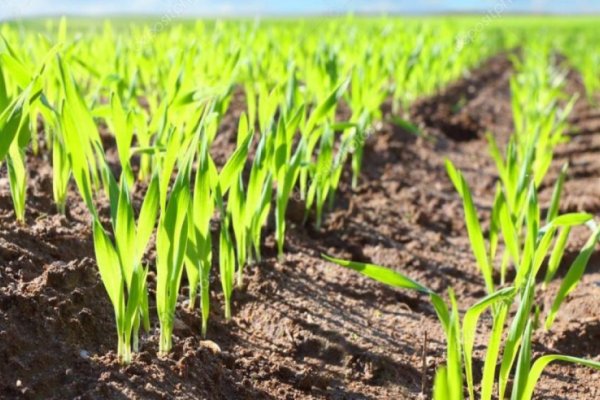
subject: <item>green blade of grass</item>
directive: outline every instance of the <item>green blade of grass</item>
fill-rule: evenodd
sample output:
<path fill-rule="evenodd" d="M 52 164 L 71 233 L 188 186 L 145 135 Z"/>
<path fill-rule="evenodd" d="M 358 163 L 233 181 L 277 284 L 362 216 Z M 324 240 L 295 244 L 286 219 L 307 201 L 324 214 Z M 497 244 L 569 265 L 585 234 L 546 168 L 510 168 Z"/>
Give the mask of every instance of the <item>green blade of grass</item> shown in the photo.
<path fill-rule="evenodd" d="M 535 361 L 528 375 L 526 385 L 523 391 L 523 394 L 520 400 L 531 400 L 538 381 L 544 369 L 552 362 L 560 361 L 585 366 L 596 369 L 600 369 L 600 362 L 588 360 L 580 358 L 561 355 L 547 355 L 541 357 Z"/>
<path fill-rule="evenodd" d="M 600 230 L 596 230 L 590 237 L 570 267 L 561 285 L 547 317 L 545 325 L 546 329 L 550 329 L 561 305 L 568 295 L 570 293 L 575 289 L 582 277 L 589 260 L 595 249 L 599 238 L 600 238 Z"/>
<path fill-rule="evenodd" d="M 474 345 L 476 328 L 480 316 L 483 312 L 499 303 L 505 302 L 514 297 L 515 292 L 514 288 L 505 288 L 487 296 L 468 309 L 463 320 L 463 348 L 465 356 L 465 372 L 470 398 L 474 400 L 474 390 L 472 364 L 472 354 Z M 484 397 L 484 393 L 482 391 L 482 399 L 490 398 L 491 392 Z"/>

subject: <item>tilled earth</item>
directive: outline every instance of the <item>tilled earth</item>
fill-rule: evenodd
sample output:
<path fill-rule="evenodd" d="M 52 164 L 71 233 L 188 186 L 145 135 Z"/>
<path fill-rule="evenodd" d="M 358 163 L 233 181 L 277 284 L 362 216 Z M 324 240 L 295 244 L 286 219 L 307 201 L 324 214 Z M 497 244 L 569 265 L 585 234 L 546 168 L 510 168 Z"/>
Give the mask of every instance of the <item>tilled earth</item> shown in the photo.
<path fill-rule="evenodd" d="M 246 268 L 245 287 L 234 295 L 234 319 L 228 323 L 222 317 L 219 277 L 213 276 L 213 307 L 207 340 L 201 339 L 199 315 L 178 309 L 174 352 L 164 359 L 157 356 L 157 320 L 152 331 L 142 338 L 141 351 L 130 366 L 121 367 L 116 363 L 113 312 L 96 270 L 89 218 L 73 187 L 69 195 L 69 213 L 66 218 L 53 211 L 50 161 L 29 156 L 30 183 L 26 226 L 15 224 L 5 172 L 0 179 L 0 398 L 165 399 L 407 399 L 428 397 L 435 368 L 443 362 L 445 345 L 435 314 L 427 299 L 413 293 L 390 289 L 321 259 L 321 253 L 394 267 L 440 293 L 454 287 L 462 311 L 486 294 L 470 250 L 459 199 L 445 173 L 444 160 L 449 157 L 465 174 L 483 217 L 489 211 L 496 179 L 495 168 L 487 152 L 486 131 L 504 145 L 512 131 L 509 79 L 513 71 L 507 56 L 501 53 L 439 94 L 420 101 L 410 109 L 411 119 L 419 123 L 423 134 L 416 136 L 385 122 L 367 140 L 361 184 L 354 192 L 344 183 L 321 231 L 302 223 L 302 206 L 295 198 L 291 208 L 285 260 L 276 259 L 272 231 L 268 229 L 263 262 Z M 563 210 L 600 213 L 600 108 L 589 105 L 582 95 L 572 115 L 571 140 L 559 147 L 541 199 L 548 201 L 559 168 L 567 160 L 571 165 L 562 203 Z M 536 334 L 535 354 L 555 352 L 595 359 L 600 358 L 600 253 L 595 252 L 580 285 L 564 305 L 552 330 Z M 557 365 L 547 369 L 536 392 L 540 399 L 600 399 L 600 373 L 585 368 Z M 217 162 L 231 151 L 234 123 L 243 105 L 243 95 L 236 95 L 214 151 Z M 540 304 L 549 306 L 567 266 L 566 261 L 557 278 L 539 298 Z M 567 259 L 574 259 L 588 232 L 577 231 L 569 246 Z M 573 93 L 584 90 L 576 73 L 570 74 L 568 90 Z M 480 345 L 475 354 L 481 358 L 484 349 Z"/>

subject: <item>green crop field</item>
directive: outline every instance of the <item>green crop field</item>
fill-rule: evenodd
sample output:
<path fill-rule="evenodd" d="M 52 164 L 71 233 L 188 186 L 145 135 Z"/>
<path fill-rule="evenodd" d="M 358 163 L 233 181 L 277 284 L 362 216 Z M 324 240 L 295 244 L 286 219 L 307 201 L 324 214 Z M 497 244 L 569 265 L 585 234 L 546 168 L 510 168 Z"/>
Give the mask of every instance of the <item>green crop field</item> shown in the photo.
<path fill-rule="evenodd" d="M 391 398 L 477 399 L 598 398 L 600 361 L 598 268 L 600 157 L 597 145 L 600 80 L 600 21 L 593 17 L 349 17 L 266 20 L 180 20 L 146 18 L 28 20 L 0 25 L 0 321 L 0 386 L 1 398 Z M 320 339 L 317 328 L 311 335 L 342 353 L 341 359 L 319 358 L 312 345 L 293 351 L 268 336 L 280 328 L 259 326 L 271 308 L 284 322 L 293 319 L 292 344 L 312 326 L 329 332 Z M 416 329 L 375 319 L 357 329 L 355 318 L 383 313 L 419 313 L 439 343 L 428 352 Z M 93 267 L 86 281 L 76 277 L 66 293 L 43 278 L 56 263 L 84 271 L 87 259 Z M 566 333 L 553 326 L 575 310 L 590 321 L 570 347 L 553 347 Z M 379 343 L 368 358 L 361 346 L 370 338 L 402 334 L 405 350 Z M 140 390 L 126 383 L 137 369 L 158 375 L 157 388 Z M 544 372 L 558 362 L 565 364 L 553 375 L 584 371 L 562 386 L 544 381 Z M 433 234 L 446 250 L 421 251 L 419 268 L 411 268 L 411 240 L 426 250 Z M 356 378 L 356 360 L 377 359 L 374 378 Z M 90 310 L 81 330 L 72 330 L 66 321 L 45 325 L 46 318 L 78 319 L 81 307 Z M 85 306 L 53 309 L 51 297 L 74 299 L 78 286 Z M 42 297 L 49 308 L 28 314 L 16 299 Z M 53 344 L 45 350 L 27 350 L 27 340 L 42 340 L 46 328 Z M 330 378 L 306 384 L 305 364 Z M 275 310 L 322 298 L 292 315 Z M 51 364 L 67 368 L 77 378 L 57 378 Z M 570 306 L 581 286 L 586 288 L 587 304 Z M 186 358 L 197 372 L 173 373 Z M 86 364 L 81 373 L 69 357 L 60 362 L 61 351 Z M 30 286 L 39 276 L 47 281 L 37 293 Z M 222 383 L 211 370 L 230 376 L 231 384 Z M 354 304 L 356 314 L 339 313 L 346 304 Z M 410 298 L 408 311 L 393 300 Z M 414 355 L 401 363 L 394 351 Z M 339 322 L 325 328 L 324 314 Z M 263 366 L 255 358 L 279 358 Z M 90 281 L 105 289 L 97 297 Z M 59 391 L 61 379 L 74 383 Z M 341 296 L 330 311 L 325 303 Z M 307 280 L 301 291 L 289 290 Z"/>

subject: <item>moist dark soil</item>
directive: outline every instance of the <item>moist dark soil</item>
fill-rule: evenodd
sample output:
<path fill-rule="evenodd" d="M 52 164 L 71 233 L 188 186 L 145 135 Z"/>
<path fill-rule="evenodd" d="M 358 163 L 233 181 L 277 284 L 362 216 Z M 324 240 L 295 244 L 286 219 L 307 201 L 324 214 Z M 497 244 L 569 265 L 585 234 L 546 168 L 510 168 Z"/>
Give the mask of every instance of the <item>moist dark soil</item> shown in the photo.
<path fill-rule="evenodd" d="M 44 157 L 30 155 L 27 218 L 25 226 L 15 222 L 5 172 L 0 180 L 0 398 L 65 399 L 70 398 L 93 399 L 399 399 L 428 398 L 435 368 L 444 361 L 445 342 L 434 313 L 426 298 L 410 292 L 391 289 L 322 260 L 320 253 L 390 266 L 441 293 L 453 286 L 462 311 L 486 294 L 469 246 L 460 201 L 444 170 L 446 157 L 465 173 L 482 217 L 488 214 L 497 177 L 487 150 L 486 132 L 491 132 L 502 146 L 512 132 L 509 80 L 512 68 L 507 56 L 501 53 L 440 93 L 418 102 L 410 110 L 411 119 L 421 126 L 421 135 L 412 134 L 384 121 L 366 143 L 364 165 L 358 189 L 351 190 L 347 172 L 332 210 L 320 230 L 302 222 L 301 201 L 294 199 L 290 212 L 285 259 L 277 261 L 272 231 L 268 230 L 261 263 L 246 267 L 244 288 L 234 293 L 234 318 L 227 323 L 222 316 L 222 298 L 217 275 L 212 278 L 212 312 L 207 339 L 201 339 L 199 313 L 178 308 L 173 352 L 165 357 L 157 356 L 158 328 L 154 319 L 152 331 L 142 336 L 141 349 L 130 366 L 118 366 L 113 313 L 95 266 L 89 216 L 73 187 L 68 196 L 69 216 L 57 215 L 52 202 L 51 167 Z M 541 199 L 547 202 L 559 167 L 568 160 L 570 167 L 561 210 L 600 213 L 600 111 L 581 96 L 572 115 L 571 140 L 559 147 Z M 535 335 L 535 354 L 562 353 L 599 360 L 600 350 L 600 253 L 594 253 L 580 287 L 568 298 L 552 330 Z M 556 364 L 546 370 L 536 392 L 540 399 L 600 399 L 600 373 L 584 368 Z M 236 121 L 243 106 L 243 94 L 236 94 L 213 151 L 218 163 L 233 149 Z M 549 305 L 568 266 L 567 261 L 541 299 L 541 304 Z M 573 260 L 587 235 L 583 229 L 570 241 L 567 258 Z M 573 72 L 568 79 L 570 93 L 583 91 L 578 75 Z M 481 358 L 483 350 L 477 347 L 476 356 Z M 152 265 L 152 250 L 147 258 Z"/>

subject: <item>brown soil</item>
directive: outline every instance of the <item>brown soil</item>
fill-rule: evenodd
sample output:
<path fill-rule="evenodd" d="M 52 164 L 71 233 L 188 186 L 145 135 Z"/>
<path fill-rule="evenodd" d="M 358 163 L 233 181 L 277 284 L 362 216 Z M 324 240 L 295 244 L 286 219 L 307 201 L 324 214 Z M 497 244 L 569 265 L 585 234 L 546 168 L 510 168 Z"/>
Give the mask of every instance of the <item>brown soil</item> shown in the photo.
<path fill-rule="evenodd" d="M 462 310 L 484 295 L 483 282 L 475 266 L 464 227 L 461 204 L 444 171 L 444 158 L 450 158 L 465 174 L 483 214 L 489 208 L 496 177 L 483 134 L 489 130 L 504 144 L 512 129 L 508 80 L 512 70 L 506 55 L 499 55 L 437 96 L 419 102 L 411 110 L 412 119 L 420 123 L 426 135 L 417 137 L 386 123 L 368 139 L 361 182 L 355 193 L 348 188 L 346 175 L 333 212 L 329 213 L 320 232 L 296 219 L 289 224 L 285 260 L 277 262 L 271 231 L 266 238 L 263 263 L 247 267 L 244 290 L 234 293 L 234 319 L 227 324 L 222 317 L 220 287 L 216 276 L 213 280 L 213 308 L 207 341 L 201 340 L 199 315 L 178 309 L 174 352 L 165 358 L 157 357 L 157 321 L 153 331 L 142 338 L 141 351 L 129 367 L 120 367 L 116 362 L 112 310 L 96 271 L 88 216 L 75 191 L 70 192 L 68 218 L 56 215 L 52 203 L 51 171 L 46 160 L 29 157 L 30 182 L 26 227 L 15 223 L 6 178 L 0 179 L 0 398 L 281 399 L 419 399 L 422 385 L 428 392 L 436 366 L 443 362 L 445 345 L 433 309 L 422 296 L 378 285 L 354 273 L 322 261 L 320 252 L 394 267 L 442 294 L 451 285 L 457 292 Z M 600 253 L 595 254 L 580 286 L 565 304 L 553 329 L 536 337 L 536 353 L 557 352 L 598 359 L 600 352 Z M 572 163 L 562 208 L 600 212 L 600 113 L 580 99 L 573 116 L 572 140 L 559 148 L 549 181 L 564 161 Z M 557 365 L 548 369 L 536 393 L 543 399 L 591 399 L 600 397 L 600 374 L 584 368 Z M 237 93 L 215 153 L 218 160 L 230 151 L 241 99 Z M 569 248 L 571 259 L 586 236 L 580 231 Z M 555 281 L 541 299 L 548 304 L 560 283 Z M 582 90 L 574 73 L 570 78 L 570 90 Z M 426 367 L 422 367 L 423 344 L 426 350 Z M 548 200 L 550 183 L 541 198 Z"/>

